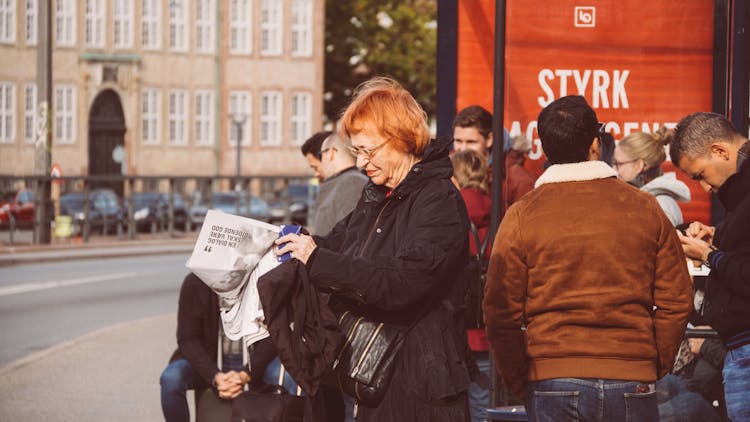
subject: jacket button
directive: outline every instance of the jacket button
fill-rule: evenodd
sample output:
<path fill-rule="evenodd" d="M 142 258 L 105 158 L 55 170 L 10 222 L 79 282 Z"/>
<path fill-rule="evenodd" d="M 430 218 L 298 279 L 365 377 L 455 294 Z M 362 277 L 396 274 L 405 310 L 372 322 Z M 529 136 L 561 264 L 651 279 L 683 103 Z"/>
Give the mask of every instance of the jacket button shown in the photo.
<path fill-rule="evenodd" d="M 377 228 L 376 231 L 379 235 L 380 234 L 382 230 L 380 229 L 382 228 Z"/>

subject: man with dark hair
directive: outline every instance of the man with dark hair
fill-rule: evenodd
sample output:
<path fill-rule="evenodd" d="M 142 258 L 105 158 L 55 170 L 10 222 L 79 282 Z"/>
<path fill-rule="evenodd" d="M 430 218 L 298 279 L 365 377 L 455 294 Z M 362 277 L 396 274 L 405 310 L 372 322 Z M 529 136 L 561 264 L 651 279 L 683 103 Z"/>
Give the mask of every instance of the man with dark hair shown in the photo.
<path fill-rule="evenodd" d="M 477 151 L 489 159 L 489 152 L 493 142 L 492 131 L 492 116 L 487 110 L 480 106 L 476 105 L 472 105 L 461 110 L 456 116 L 453 123 L 454 133 L 454 142 L 453 146 L 455 151 L 461 151 L 467 149 L 472 149 Z"/>
<path fill-rule="evenodd" d="M 536 182 L 536 188 L 509 207 L 496 236 L 490 262 L 483 306 L 486 328 L 500 374 L 515 396 L 526 401 L 530 421 L 570 419 L 596 421 L 659 420 L 654 382 L 670 371 L 692 307 L 691 281 L 675 230 L 652 195 L 638 190 L 617 179 L 615 170 L 598 160 L 600 151 L 596 114 L 581 96 L 566 96 L 551 103 L 539 114 L 538 125 L 543 149 L 552 164 Z"/>
<path fill-rule="evenodd" d="M 307 160 L 311 169 L 313 170 L 315 177 L 322 181 L 323 179 L 321 171 L 321 147 L 323 143 L 332 133 L 331 131 L 322 131 L 314 134 L 304 142 L 300 150 Z"/>
<path fill-rule="evenodd" d="M 736 130 L 729 120 L 719 114 L 699 112 L 690 115 L 678 122 L 670 148 L 670 155 L 674 163 L 692 178 L 698 181 L 704 189 L 715 193 L 727 211 L 726 217 L 716 228 L 707 226 L 699 222 L 692 223 L 686 231 L 686 236 L 680 236 L 685 254 L 690 258 L 702 261 L 711 268 L 706 288 L 703 308 L 705 321 L 718 332 L 727 350 L 723 372 L 725 397 L 728 416 L 732 420 L 750 420 L 750 352 L 750 253 L 750 231 L 747 226 L 750 219 L 750 164 L 747 159 L 750 154 L 750 142 Z"/>

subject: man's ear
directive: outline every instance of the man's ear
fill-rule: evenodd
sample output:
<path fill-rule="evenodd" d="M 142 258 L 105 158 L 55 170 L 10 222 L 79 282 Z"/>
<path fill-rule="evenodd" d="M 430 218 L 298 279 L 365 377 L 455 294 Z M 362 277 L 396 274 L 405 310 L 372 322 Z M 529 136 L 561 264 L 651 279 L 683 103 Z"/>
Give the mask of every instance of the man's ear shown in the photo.
<path fill-rule="evenodd" d="M 594 161 L 599 160 L 600 156 L 601 156 L 600 141 L 598 137 L 594 138 L 589 149 L 589 158 L 588 156 L 589 161 Z"/>
<path fill-rule="evenodd" d="M 486 149 L 488 150 L 492 147 L 493 141 L 493 134 L 494 133 L 490 132 L 486 139 Z"/>
<path fill-rule="evenodd" d="M 713 142 L 710 147 L 710 151 L 712 158 L 727 161 L 731 158 L 728 146 L 723 142 Z"/>

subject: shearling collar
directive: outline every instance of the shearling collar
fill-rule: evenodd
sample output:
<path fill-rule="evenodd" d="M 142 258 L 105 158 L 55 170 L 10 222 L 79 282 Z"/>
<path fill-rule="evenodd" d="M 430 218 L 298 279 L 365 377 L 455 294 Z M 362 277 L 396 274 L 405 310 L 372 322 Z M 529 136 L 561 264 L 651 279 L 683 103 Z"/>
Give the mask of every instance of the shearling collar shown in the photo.
<path fill-rule="evenodd" d="M 551 165 L 537 180 L 534 187 L 538 187 L 544 184 L 579 181 L 584 181 L 614 177 L 617 177 L 617 172 L 607 164 L 601 161 L 587 161 L 575 163 Z"/>

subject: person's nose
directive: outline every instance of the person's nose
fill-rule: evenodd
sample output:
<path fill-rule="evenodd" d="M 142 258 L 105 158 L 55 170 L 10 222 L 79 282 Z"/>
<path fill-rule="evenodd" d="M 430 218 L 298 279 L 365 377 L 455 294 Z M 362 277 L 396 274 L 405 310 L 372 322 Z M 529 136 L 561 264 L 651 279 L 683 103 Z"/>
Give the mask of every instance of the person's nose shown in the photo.
<path fill-rule="evenodd" d="M 713 187 L 704 180 L 700 180 L 699 183 L 701 187 L 705 192 L 709 193 L 712 191 Z"/>
<path fill-rule="evenodd" d="M 361 169 L 364 169 L 366 165 L 369 161 L 365 154 L 358 154 L 356 157 L 356 166 Z"/>

